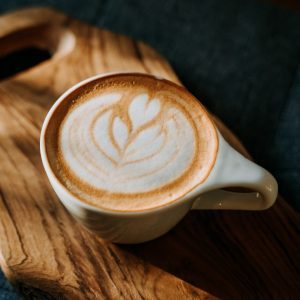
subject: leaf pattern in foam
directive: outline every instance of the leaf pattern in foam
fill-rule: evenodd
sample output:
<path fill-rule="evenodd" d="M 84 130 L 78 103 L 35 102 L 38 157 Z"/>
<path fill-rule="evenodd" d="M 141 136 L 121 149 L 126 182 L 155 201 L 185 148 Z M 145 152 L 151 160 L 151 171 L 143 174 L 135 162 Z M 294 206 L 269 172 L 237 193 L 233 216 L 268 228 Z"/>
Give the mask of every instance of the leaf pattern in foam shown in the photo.
<path fill-rule="evenodd" d="M 147 158 L 157 153 L 161 148 L 165 142 L 166 135 L 164 131 L 162 131 L 162 125 L 153 125 L 141 131 L 136 137 L 128 146 L 125 153 L 126 159 L 126 163 L 128 163 L 145 158 Z"/>

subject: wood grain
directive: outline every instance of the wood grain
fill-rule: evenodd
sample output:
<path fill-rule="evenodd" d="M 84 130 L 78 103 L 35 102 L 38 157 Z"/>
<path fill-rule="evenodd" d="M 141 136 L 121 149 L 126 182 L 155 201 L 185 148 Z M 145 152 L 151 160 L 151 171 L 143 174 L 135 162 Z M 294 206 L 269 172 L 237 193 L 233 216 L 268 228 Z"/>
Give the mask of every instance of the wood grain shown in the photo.
<path fill-rule="evenodd" d="M 284 202 L 280 197 L 273 208 L 265 212 L 193 211 L 171 232 L 155 241 L 133 246 L 119 246 L 105 243 L 99 238 L 88 232 L 73 220 L 58 201 L 45 176 L 39 154 L 39 133 L 46 112 L 60 94 L 74 83 L 89 76 L 108 71 L 138 71 L 163 76 L 177 82 L 178 78 L 167 62 L 148 46 L 113 33 L 88 26 L 52 10 L 39 8 L 19 11 L 0 18 L 0 56 L 21 48 L 33 46 L 46 48 L 53 54 L 51 59 L 0 83 L 0 263 L 5 274 L 23 293 L 26 298 L 47 299 L 213 299 L 217 297 L 225 299 L 258 299 L 262 298 L 295 299 L 299 296 L 300 268 L 300 216 Z M 238 140 L 220 121 L 216 120 L 220 129 L 226 137 L 238 150 L 247 155 L 245 150 Z M 74 48 L 70 47 L 72 39 L 76 42 Z"/>

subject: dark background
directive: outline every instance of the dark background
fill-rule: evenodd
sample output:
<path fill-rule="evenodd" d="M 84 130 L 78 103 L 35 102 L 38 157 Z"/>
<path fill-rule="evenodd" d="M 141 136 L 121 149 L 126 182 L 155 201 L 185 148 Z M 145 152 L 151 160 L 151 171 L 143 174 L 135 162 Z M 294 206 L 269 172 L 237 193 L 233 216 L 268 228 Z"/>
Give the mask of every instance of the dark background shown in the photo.
<path fill-rule="evenodd" d="M 27 6 L 44 5 L 54 7 L 89 23 L 123 33 L 147 42 L 168 59 L 184 84 L 194 94 L 215 114 L 221 118 L 240 138 L 257 162 L 272 172 L 279 182 L 279 191 L 294 208 L 300 209 L 300 66 L 300 13 L 278 5 L 251 0 L 208 0 L 194 1 L 190 0 L 180 1 L 170 0 L 126 1 L 118 0 L 70 1 L 50 0 L 46 1 L 18 0 L 0 1 L 0 13 Z M 0 274 L 0 299 L 12 299 L 10 288 L 2 279 Z"/>

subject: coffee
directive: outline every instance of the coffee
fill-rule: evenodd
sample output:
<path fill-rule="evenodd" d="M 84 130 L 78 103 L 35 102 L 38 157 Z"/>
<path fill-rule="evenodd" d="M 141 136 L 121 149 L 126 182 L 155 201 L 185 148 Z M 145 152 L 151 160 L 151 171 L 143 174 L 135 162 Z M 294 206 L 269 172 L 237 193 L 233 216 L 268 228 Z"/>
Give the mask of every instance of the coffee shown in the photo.
<path fill-rule="evenodd" d="M 106 210 L 123 211 L 141 211 L 168 204 L 180 198 L 206 179 L 215 161 L 218 146 L 217 133 L 205 110 L 197 100 L 183 88 L 165 80 L 158 79 L 149 75 L 135 74 L 117 74 L 95 79 L 69 93 L 55 109 L 45 134 L 47 156 L 52 170 L 62 185 L 83 202 Z"/>

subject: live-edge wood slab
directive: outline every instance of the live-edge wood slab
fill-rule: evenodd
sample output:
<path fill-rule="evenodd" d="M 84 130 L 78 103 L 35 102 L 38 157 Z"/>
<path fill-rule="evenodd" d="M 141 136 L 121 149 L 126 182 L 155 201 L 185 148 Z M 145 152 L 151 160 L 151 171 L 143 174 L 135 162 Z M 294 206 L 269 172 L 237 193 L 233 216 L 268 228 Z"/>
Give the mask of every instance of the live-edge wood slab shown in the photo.
<path fill-rule="evenodd" d="M 21 48 L 35 47 L 48 49 L 52 54 L 52 58 L 0 83 L 0 264 L 7 278 L 18 287 L 26 298 L 47 299 L 212 299 L 216 297 L 226 299 L 295 299 L 299 296 L 300 270 L 300 216 L 280 197 L 273 208 L 263 212 L 193 211 L 169 233 L 155 241 L 133 246 L 121 246 L 105 243 L 98 237 L 88 232 L 72 219 L 59 202 L 44 173 L 39 154 L 39 136 L 42 123 L 47 111 L 60 94 L 75 83 L 89 76 L 110 71 L 139 71 L 162 76 L 179 83 L 178 78 L 166 61 L 146 45 L 108 31 L 91 27 L 55 11 L 43 8 L 32 8 L 5 15 L 0 18 L 0 58 Z M 225 137 L 243 154 L 248 154 L 237 139 L 220 121 L 215 120 Z"/>

